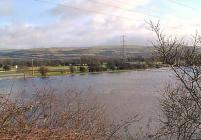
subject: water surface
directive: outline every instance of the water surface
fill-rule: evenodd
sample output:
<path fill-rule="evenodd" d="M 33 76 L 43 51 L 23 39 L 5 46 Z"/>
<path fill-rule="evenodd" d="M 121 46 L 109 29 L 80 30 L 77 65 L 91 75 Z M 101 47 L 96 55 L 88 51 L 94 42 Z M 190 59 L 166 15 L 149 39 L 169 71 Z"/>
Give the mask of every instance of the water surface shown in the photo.
<path fill-rule="evenodd" d="M 88 74 L 81 75 L 67 76 L 58 76 L 46 78 L 29 78 L 25 80 L 23 79 L 4 79 L 0 80 L 0 87 L 1 91 L 5 93 L 10 91 L 11 87 L 13 92 L 27 91 L 32 92 L 36 87 L 38 88 L 46 86 L 50 86 L 53 88 L 58 89 L 61 93 L 67 89 L 77 89 L 81 91 L 89 91 L 98 96 L 101 101 L 105 104 L 110 115 L 115 119 L 124 119 L 130 115 L 137 113 L 143 116 L 147 119 L 154 118 L 155 113 L 158 104 L 157 97 L 159 96 L 166 85 L 171 82 L 173 75 L 170 69 L 148 69 L 150 70 L 138 71 L 134 71 L 115 73 Z"/>

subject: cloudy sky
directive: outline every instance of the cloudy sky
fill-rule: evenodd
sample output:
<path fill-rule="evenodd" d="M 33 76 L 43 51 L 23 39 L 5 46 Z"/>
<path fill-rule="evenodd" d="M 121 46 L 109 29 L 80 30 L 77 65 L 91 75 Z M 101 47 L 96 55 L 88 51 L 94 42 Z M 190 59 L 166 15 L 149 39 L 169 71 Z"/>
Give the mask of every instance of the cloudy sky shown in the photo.
<path fill-rule="evenodd" d="M 148 45 L 150 40 L 153 38 L 153 34 L 148 30 L 146 21 L 153 20 L 151 21 L 156 21 L 160 20 L 164 31 L 170 34 L 181 36 L 183 38 L 187 38 L 197 31 L 201 31 L 201 20 L 200 16 L 201 10 L 200 8 L 201 4 L 201 0 L 123 0 L 0 0 L 0 49 L 6 49 L 13 48 L 18 49 L 48 47 L 82 47 L 106 45 L 117 45 L 121 43 L 121 36 L 126 34 L 126 43 L 129 44 Z"/>

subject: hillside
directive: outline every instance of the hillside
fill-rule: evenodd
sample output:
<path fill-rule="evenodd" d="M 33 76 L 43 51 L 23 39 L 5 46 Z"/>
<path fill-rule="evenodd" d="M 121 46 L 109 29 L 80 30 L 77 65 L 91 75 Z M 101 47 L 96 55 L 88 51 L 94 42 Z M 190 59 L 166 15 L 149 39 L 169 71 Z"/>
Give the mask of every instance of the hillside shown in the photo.
<path fill-rule="evenodd" d="M 107 57 L 119 57 L 122 52 L 122 47 L 120 46 L 101 46 L 97 47 L 79 48 L 38 48 L 34 49 L 14 50 L 1 50 L 0 53 L 0 58 L 18 58 L 29 59 L 33 58 L 50 59 L 65 59 L 76 58 L 80 56 L 81 55 L 93 55 Z M 151 52 L 151 47 L 128 45 L 130 46 L 125 46 L 125 54 L 128 56 L 143 56 L 145 57 L 150 56 Z"/>

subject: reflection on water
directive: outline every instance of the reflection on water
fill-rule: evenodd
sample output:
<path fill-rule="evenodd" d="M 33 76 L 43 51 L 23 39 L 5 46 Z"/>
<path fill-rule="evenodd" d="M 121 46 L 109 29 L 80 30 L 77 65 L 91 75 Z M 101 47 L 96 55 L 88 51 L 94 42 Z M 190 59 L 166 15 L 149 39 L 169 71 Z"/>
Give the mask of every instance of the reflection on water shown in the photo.
<path fill-rule="evenodd" d="M 120 94 L 120 93 L 124 94 L 133 93 L 141 95 L 153 95 L 157 94 L 157 91 L 159 91 L 163 85 L 168 83 L 170 81 L 171 71 L 166 69 L 167 70 L 162 70 L 158 69 L 158 70 L 153 69 L 151 70 L 139 71 L 135 71 L 116 73 L 89 74 L 82 75 L 66 76 L 58 76 L 46 78 L 27 78 L 26 80 L 22 79 L 4 79 L 0 80 L 0 87 L 1 91 L 6 92 L 8 92 L 11 88 L 12 87 L 14 91 L 18 91 L 26 89 L 30 90 L 31 88 L 47 86 L 50 86 L 54 88 L 63 90 L 67 88 L 75 88 L 81 90 L 85 90 L 89 89 L 93 90 L 94 93 L 103 94 Z"/>
<path fill-rule="evenodd" d="M 82 75 L 66 76 L 58 76 L 47 78 L 30 78 L 25 80 L 23 79 L 18 79 L 0 80 L 0 88 L 2 92 L 9 92 L 12 86 L 13 91 L 18 92 L 25 90 L 31 91 L 35 89 L 35 88 L 39 88 L 45 86 L 50 86 L 54 88 L 59 90 L 61 93 L 67 89 L 72 88 L 84 91 L 90 90 L 100 98 L 106 105 L 108 110 L 113 118 L 119 119 L 123 119 L 125 117 L 129 114 L 134 113 L 138 113 L 149 118 L 155 113 L 157 102 L 157 95 L 159 95 L 161 90 L 163 89 L 165 85 L 169 83 L 171 79 L 172 73 L 169 69 L 150 69 L 152 70 L 139 71 L 135 71 L 116 73 L 89 74 Z"/>

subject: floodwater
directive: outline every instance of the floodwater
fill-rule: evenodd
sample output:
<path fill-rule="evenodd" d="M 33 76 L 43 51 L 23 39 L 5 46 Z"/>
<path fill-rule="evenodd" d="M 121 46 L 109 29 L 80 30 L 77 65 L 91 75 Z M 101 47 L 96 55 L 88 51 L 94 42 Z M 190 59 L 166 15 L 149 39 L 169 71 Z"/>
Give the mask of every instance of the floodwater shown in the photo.
<path fill-rule="evenodd" d="M 161 94 L 167 84 L 169 84 L 174 76 L 171 70 L 167 68 L 160 69 L 150 69 L 142 71 L 134 71 L 115 73 L 88 74 L 81 75 L 67 76 L 58 76 L 46 78 L 29 78 L 25 80 L 23 79 L 0 79 L 0 89 L 2 93 L 27 91 L 31 91 L 35 88 L 46 86 L 50 86 L 61 91 L 61 92 L 67 89 L 76 89 L 80 91 L 89 91 L 94 94 L 105 104 L 108 111 L 114 120 L 116 119 L 119 120 L 124 119 L 129 116 L 134 114 L 138 114 L 144 118 L 144 122 L 146 122 L 156 118 L 157 111 L 158 105 L 158 98 Z"/>

